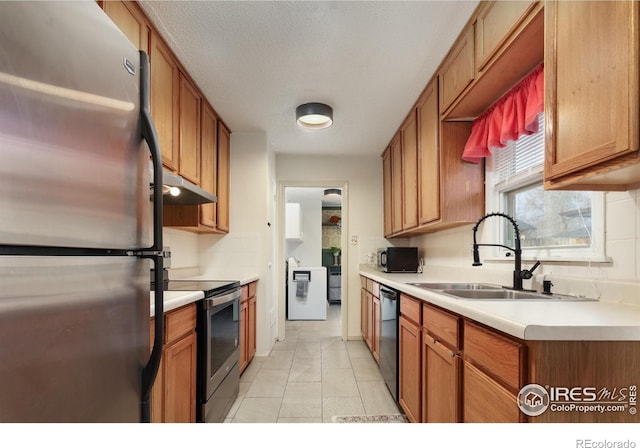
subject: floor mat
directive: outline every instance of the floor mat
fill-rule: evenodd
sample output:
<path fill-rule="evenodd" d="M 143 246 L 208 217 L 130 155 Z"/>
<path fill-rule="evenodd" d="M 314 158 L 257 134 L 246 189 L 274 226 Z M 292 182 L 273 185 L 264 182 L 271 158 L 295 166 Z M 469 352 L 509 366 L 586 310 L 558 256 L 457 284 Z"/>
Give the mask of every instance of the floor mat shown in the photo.
<path fill-rule="evenodd" d="M 332 422 L 337 423 L 407 423 L 408 421 L 403 414 L 390 414 L 386 415 L 373 415 L 369 416 L 365 415 L 339 416 L 332 416 Z"/>

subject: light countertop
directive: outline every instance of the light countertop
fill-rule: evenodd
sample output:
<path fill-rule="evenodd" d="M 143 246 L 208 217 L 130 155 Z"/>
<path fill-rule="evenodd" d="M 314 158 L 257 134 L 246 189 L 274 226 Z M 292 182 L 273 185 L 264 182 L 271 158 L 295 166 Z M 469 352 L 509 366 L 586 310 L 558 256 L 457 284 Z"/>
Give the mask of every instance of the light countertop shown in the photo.
<path fill-rule="evenodd" d="M 640 340 L 640 306 L 600 301 L 581 302 L 575 301 L 470 300 L 459 299 L 434 291 L 428 290 L 408 284 L 423 282 L 440 282 L 444 280 L 425 274 L 387 274 L 367 265 L 362 265 L 359 273 L 380 283 L 410 295 L 524 340 Z"/>
<path fill-rule="evenodd" d="M 185 305 L 199 300 L 205 297 L 203 291 L 164 291 L 164 312 L 167 312 Z M 259 276 L 246 276 L 239 280 L 241 285 L 244 285 L 258 280 Z M 150 317 L 155 316 L 155 307 L 154 305 L 155 295 L 152 290 L 150 293 Z M 205 275 L 201 276 L 196 276 L 188 278 L 191 280 L 212 280 L 211 275 Z"/>
<path fill-rule="evenodd" d="M 204 292 L 200 291 L 164 291 L 164 299 L 163 304 L 164 308 L 164 312 L 167 312 L 193 302 L 204 298 Z M 155 308 L 154 304 L 155 294 L 152 290 L 150 293 L 150 315 L 151 317 L 155 316 Z"/>

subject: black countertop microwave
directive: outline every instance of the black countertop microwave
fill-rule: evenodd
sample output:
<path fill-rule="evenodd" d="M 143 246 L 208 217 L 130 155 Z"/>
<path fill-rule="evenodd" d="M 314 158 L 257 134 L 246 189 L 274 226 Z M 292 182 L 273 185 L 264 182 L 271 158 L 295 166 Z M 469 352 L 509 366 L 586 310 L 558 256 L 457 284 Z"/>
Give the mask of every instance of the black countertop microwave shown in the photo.
<path fill-rule="evenodd" d="M 410 273 L 417 273 L 419 268 L 419 264 L 418 247 L 386 247 L 378 250 L 378 269 L 387 273 L 399 273 L 403 272 Z"/>

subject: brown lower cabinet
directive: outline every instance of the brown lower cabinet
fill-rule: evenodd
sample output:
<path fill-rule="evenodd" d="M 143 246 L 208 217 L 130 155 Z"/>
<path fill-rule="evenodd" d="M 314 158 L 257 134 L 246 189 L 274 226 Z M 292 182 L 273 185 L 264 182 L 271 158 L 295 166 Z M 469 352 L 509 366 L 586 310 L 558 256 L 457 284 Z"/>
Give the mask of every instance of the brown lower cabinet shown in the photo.
<path fill-rule="evenodd" d="M 256 296 L 257 282 L 252 282 L 242 286 L 240 309 L 240 339 L 239 343 L 240 349 L 239 368 L 241 373 L 245 370 L 253 358 L 256 352 L 256 316 L 257 298 Z"/>
<path fill-rule="evenodd" d="M 421 331 L 420 326 L 403 316 L 399 317 L 399 366 L 398 379 L 399 383 L 398 394 L 398 401 L 410 422 L 421 422 L 420 375 L 420 353 Z"/>
<path fill-rule="evenodd" d="M 399 342 L 398 403 L 410 422 L 471 422 L 543 423 L 554 422 L 603 423 L 640 422 L 631 394 L 637 394 L 637 374 L 640 370 L 640 341 L 535 341 L 519 339 L 406 294 L 400 295 Z M 536 384 L 551 388 L 593 388 L 602 393 L 618 391 L 617 399 L 627 399 L 627 406 L 635 410 L 615 412 L 561 412 L 548 409 L 539 416 L 528 416 L 521 412 L 518 403 L 518 393 L 526 384 Z M 366 306 L 372 294 L 363 289 L 361 305 Z M 367 330 L 369 314 L 362 312 L 362 328 Z"/>
<path fill-rule="evenodd" d="M 196 412 L 196 337 L 195 329 L 196 323 L 196 304 L 192 303 L 168 312 L 163 316 L 165 320 L 165 335 L 163 347 L 161 364 L 152 390 L 151 401 L 151 421 L 155 423 L 188 423 L 195 422 Z M 151 341 L 153 341 L 154 334 L 153 329 L 154 318 L 151 318 Z"/>
<path fill-rule="evenodd" d="M 460 335 L 460 318 L 453 314 L 429 304 L 422 303 L 422 332 L 423 336 L 422 351 L 422 368 L 421 372 L 422 388 L 422 422 L 453 423 L 460 421 L 460 376 L 461 372 Z"/>
<path fill-rule="evenodd" d="M 464 321 L 464 365 L 463 394 L 464 398 L 463 415 L 465 422 L 497 422 L 510 423 L 526 421 L 526 416 L 519 411 L 517 400 L 518 391 L 526 384 L 526 346 L 518 341 L 502 335 L 485 327 L 477 325 L 468 321 Z"/>
<path fill-rule="evenodd" d="M 362 276 L 361 303 L 361 331 L 363 338 L 370 350 L 376 362 L 379 363 L 380 327 L 380 311 L 379 284 L 363 277 Z"/>

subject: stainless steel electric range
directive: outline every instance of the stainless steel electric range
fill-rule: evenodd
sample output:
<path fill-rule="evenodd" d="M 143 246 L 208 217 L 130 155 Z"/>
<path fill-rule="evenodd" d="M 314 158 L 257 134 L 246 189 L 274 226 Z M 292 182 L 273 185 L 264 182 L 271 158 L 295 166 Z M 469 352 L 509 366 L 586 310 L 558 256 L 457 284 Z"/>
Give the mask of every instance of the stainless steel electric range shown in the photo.
<path fill-rule="evenodd" d="M 239 281 L 174 280 L 167 280 L 163 288 L 168 291 L 203 291 L 205 295 L 203 300 L 198 301 L 196 330 L 197 334 L 197 407 L 196 416 L 197 422 L 223 422 L 239 392 L 239 353 L 240 309 L 241 287 Z"/>

